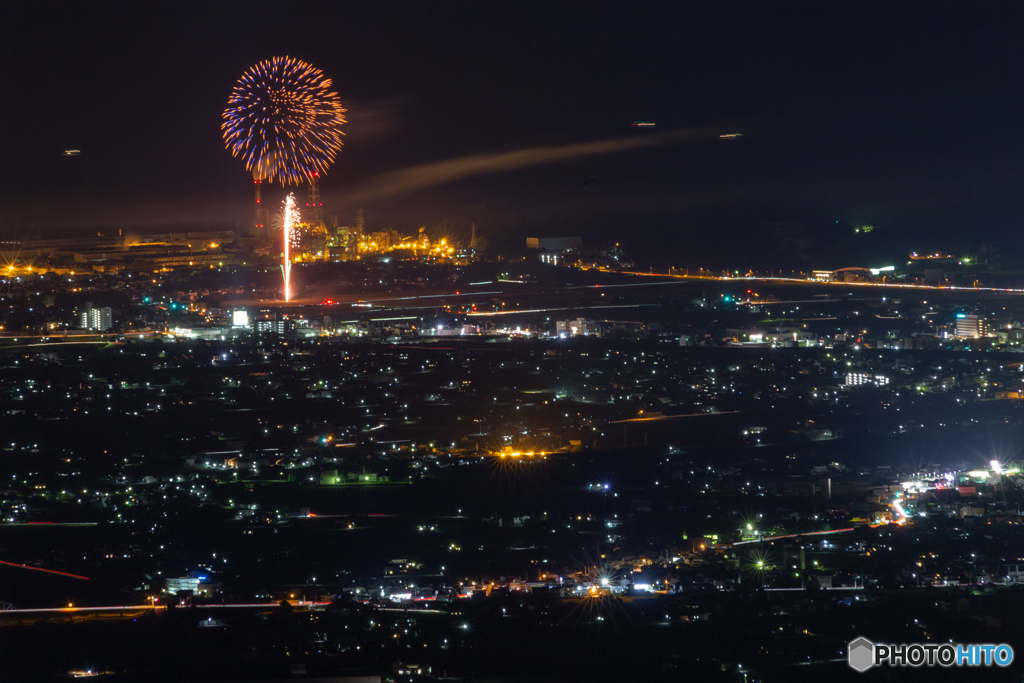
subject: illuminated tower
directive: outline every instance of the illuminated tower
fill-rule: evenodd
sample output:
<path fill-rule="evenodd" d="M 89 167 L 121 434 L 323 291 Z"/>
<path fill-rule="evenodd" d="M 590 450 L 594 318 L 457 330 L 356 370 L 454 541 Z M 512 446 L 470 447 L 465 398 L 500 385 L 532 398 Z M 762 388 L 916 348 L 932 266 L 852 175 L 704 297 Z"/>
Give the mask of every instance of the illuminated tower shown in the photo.
<path fill-rule="evenodd" d="M 315 227 L 319 227 L 323 225 L 322 216 L 322 204 L 318 184 L 318 174 L 314 172 L 310 177 L 310 182 L 307 197 L 305 216 L 308 224 Z"/>
<path fill-rule="evenodd" d="M 261 201 L 261 189 L 263 180 L 259 171 L 254 167 L 253 174 L 255 193 L 254 234 L 259 235 L 263 235 L 265 230 L 265 218 L 268 212 L 263 209 Z"/>
<path fill-rule="evenodd" d="M 477 234 L 476 227 L 475 223 L 471 223 L 471 237 L 469 247 L 472 250 L 476 250 L 478 247 Z"/>
<path fill-rule="evenodd" d="M 255 217 L 254 226 L 258 232 L 264 225 L 261 222 L 261 188 L 262 180 L 254 180 L 255 188 Z"/>

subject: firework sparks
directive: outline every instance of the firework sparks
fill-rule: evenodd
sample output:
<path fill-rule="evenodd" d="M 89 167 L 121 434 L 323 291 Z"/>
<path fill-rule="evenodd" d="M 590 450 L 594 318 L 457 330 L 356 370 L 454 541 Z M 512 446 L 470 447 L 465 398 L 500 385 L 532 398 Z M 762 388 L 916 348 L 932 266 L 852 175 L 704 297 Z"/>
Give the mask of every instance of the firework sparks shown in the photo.
<path fill-rule="evenodd" d="M 285 200 L 281 220 L 281 227 L 283 234 L 284 256 L 282 266 L 282 270 L 284 282 L 284 297 L 286 302 L 291 300 L 290 276 L 291 266 L 291 249 L 298 246 L 298 227 L 300 216 L 294 194 L 290 193 Z"/>
<path fill-rule="evenodd" d="M 300 184 L 315 174 L 325 174 L 343 145 L 341 125 L 347 122 L 337 92 L 330 91 L 332 83 L 320 70 L 305 62 L 285 56 L 262 61 L 244 73 L 233 90 L 223 117 L 222 131 L 226 146 L 233 156 L 244 158 L 247 169 L 266 180 Z"/>

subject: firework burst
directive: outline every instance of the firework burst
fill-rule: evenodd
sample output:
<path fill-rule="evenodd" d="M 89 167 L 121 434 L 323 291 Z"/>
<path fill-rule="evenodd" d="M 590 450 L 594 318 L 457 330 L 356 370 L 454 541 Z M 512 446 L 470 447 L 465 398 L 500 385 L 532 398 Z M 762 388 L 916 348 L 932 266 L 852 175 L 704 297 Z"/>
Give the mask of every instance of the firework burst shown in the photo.
<path fill-rule="evenodd" d="M 222 131 L 227 149 L 235 156 L 245 160 L 246 168 L 262 179 L 299 184 L 318 174 L 325 174 L 343 145 L 341 127 L 346 121 L 343 108 L 336 92 L 330 90 L 332 83 L 320 70 L 305 62 L 285 56 L 262 61 L 244 73 L 233 90 L 223 115 Z"/>

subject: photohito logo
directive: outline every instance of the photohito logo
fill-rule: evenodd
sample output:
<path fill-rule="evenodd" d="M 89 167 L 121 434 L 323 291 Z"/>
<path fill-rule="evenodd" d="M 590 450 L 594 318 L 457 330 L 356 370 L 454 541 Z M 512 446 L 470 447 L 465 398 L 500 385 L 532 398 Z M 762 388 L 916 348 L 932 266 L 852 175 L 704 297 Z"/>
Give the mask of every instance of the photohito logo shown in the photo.
<path fill-rule="evenodd" d="M 1006 667 L 1012 663 L 1014 656 L 1013 648 L 1005 644 L 919 644 L 887 645 L 875 644 L 862 636 L 848 643 L 848 665 L 860 673 L 876 666 L 904 667 L 935 666 L 949 667 L 954 666 L 994 666 Z"/>

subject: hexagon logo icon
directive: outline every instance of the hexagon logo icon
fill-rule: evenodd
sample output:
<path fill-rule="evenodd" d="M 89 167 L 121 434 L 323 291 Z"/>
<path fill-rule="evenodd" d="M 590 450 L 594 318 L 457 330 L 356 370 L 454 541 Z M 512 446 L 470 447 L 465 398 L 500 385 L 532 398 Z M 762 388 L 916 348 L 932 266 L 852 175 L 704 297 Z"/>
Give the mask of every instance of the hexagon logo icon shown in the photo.
<path fill-rule="evenodd" d="M 859 637 L 848 644 L 848 663 L 850 667 L 859 672 L 863 672 L 871 668 L 874 664 L 874 643 L 863 637 Z"/>

